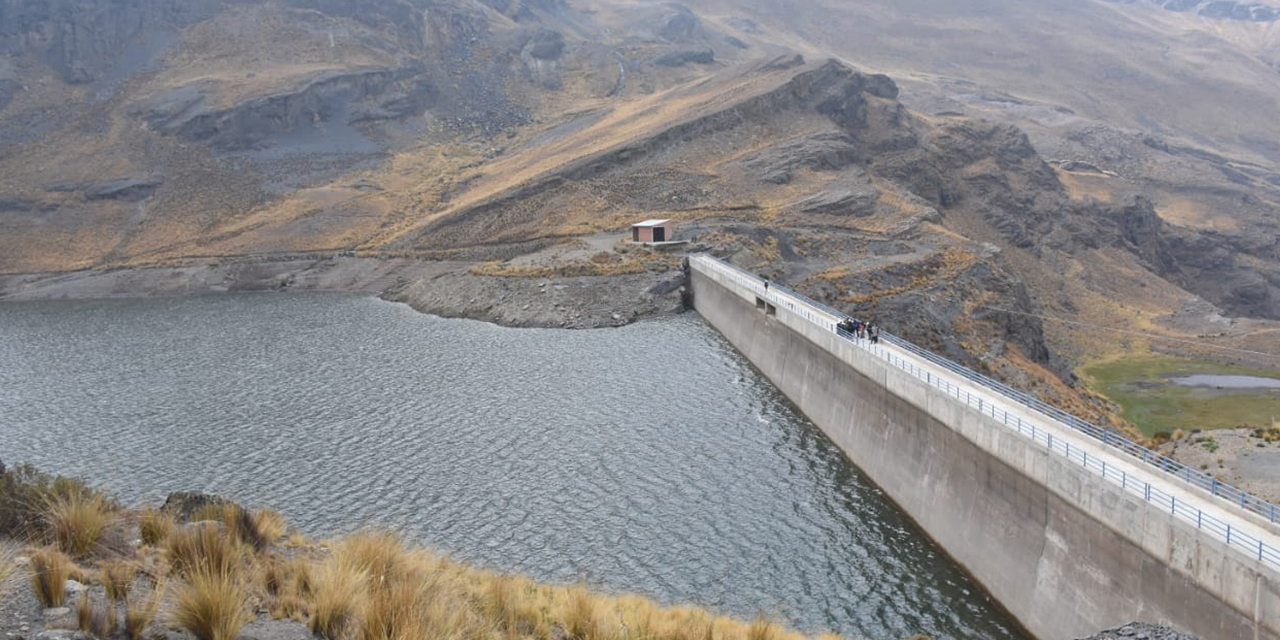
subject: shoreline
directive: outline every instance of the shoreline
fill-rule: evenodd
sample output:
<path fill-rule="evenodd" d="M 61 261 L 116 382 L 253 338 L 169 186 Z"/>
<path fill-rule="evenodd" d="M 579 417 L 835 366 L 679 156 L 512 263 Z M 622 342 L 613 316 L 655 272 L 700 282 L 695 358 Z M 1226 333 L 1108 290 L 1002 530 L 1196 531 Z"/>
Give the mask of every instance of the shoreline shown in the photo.
<path fill-rule="evenodd" d="M 38 300 L 140 298 L 199 293 L 317 291 L 373 293 L 388 301 L 405 303 L 418 312 L 449 318 L 471 319 L 514 328 L 588 329 L 624 326 L 643 319 L 682 313 L 683 274 L 677 271 L 616 275 L 547 277 L 477 275 L 471 271 L 475 263 L 350 257 L 311 258 L 299 258 L 259 261 L 215 261 L 179 266 L 97 269 L 68 272 L 0 275 L 0 302 Z"/>

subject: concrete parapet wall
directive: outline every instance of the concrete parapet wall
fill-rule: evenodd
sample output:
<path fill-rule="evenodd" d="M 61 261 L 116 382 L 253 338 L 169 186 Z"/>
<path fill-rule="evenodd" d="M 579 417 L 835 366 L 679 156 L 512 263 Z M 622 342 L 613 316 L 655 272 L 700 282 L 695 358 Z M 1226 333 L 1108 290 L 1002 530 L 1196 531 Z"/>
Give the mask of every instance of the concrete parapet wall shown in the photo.
<path fill-rule="evenodd" d="M 1166 623 L 1211 640 L 1280 640 L 1280 574 L 1088 471 L 884 361 L 872 357 L 843 337 L 780 306 L 772 316 L 756 309 L 756 293 L 716 271 L 702 270 L 694 263 L 691 278 L 695 308 L 840 447 L 844 453 L 1031 632 L 1042 640 L 1078 638 L 1135 620 Z"/>

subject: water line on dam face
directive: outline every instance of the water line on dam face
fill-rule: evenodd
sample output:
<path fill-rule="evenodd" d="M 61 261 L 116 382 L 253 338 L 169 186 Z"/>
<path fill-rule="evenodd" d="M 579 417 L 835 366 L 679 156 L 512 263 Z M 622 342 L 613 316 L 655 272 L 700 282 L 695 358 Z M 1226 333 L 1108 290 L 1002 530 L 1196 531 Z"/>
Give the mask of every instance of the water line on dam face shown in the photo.
<path fill-rule="evenodd" d="M 761 611 L 813 632 L 830 629 L 855 637 L 896 638 L 922 633 L 938 639 L 1021 638 L 1014 624 L 723 340 L 693 316 L 605 331 L 510 330 L 475 322 L 442 320 L 370 298 L 328 294 L 238 294 L 167 299 L 0 304 L 0 458 L 96 479 L 129 501 L 161 499 L 167 491 L 192 488 L 225 492 L 251 503 L 276 505 L 311 534 L 325 535 L 377 522 L 484 566 L 562 582 L 584 581 L 615 591 L 639 591 L 669 603 L 690 601 L 749 618 Z"/>

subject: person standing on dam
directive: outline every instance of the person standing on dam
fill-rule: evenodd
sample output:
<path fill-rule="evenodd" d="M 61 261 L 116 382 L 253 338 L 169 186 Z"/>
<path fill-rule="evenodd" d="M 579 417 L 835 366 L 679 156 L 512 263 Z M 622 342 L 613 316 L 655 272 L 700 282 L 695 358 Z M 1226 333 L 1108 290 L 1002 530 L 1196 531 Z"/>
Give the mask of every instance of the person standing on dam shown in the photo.
<path fill-rule="evenodd" d="M 878 325 L 874 324 L 869 324 L 867 332 L 869 338 L 872 344 L 878 344 L 880 332 Z"/>

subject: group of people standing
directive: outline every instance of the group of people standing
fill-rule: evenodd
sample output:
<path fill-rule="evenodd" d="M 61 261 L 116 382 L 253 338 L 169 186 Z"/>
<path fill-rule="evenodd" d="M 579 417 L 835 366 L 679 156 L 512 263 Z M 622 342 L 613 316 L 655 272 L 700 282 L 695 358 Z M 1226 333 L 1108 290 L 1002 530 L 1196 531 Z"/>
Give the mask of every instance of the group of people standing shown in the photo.
<path fill-rule="evenodd" d="M 847 318 L 839 323 L 838 327 L 847 333 L 852 337 L 859 339 L 868 340 L 873 344 L 878 344 L 880 335 L 880 328 L 874 324 Z M 764 289 L 767 295 L 771 283 L 767 277 L 761 277 Z"/>
<path fill-rule="evenodd" d="M 868 340 L 874 344 L 879 342 L 880 328 L 874 324 L 851 319 L 847 319 L 839 323 L 838 327 L 855 338 Z"/>

